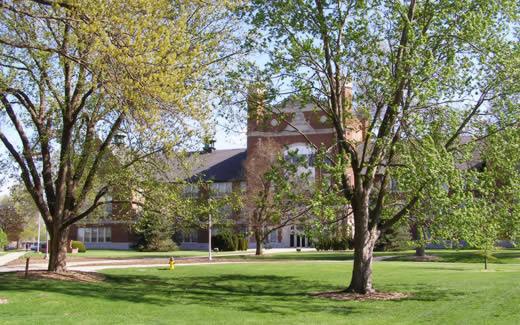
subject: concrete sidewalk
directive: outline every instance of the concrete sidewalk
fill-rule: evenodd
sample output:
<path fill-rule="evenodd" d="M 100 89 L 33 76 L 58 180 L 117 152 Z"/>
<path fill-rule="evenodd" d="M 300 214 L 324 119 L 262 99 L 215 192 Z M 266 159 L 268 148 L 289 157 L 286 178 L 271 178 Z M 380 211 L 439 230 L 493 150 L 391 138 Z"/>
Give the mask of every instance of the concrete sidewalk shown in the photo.
<path fill-rule="evenodd" d="M 165 258 L 144 258 L 142 259 L 104 259 L 85 261 L 79 261 L 69 260 L 67 263 L 67 269 L 73 271 L 96 271 L 104 269 L 123 268 L 158 267 L 168 267 L 168 260 Z M 0 259 L 0 273 L 18 271 L 22 271 L 26 268 L 24 264 L 6 266 L 6 264 L 22 256 L 27 252 L 18 252 L 4 255 Z M 225 264 L 238 263 L 251 263 L 251 261 L 245 262 L 232 262 L 228 261 L 224 262 L 219 262 L 215 260 L 212 262 L 194 262 L 193 260 L 198 260 L 206 258 L 202 256 L 195 256 L 193 257 L 182 257 L 176 258 L 177 263 L 176 266 L 197 265 Z M 223 252 L 214 254 L 214 257 L 219 257 L 223 258 L 234 255 L 253 255 L 255 251 L 250 249 L 246 252 Z M 296 252 L 296 248 L 275 248 L 263 250 L 265 255 L 280 253 L 285 253 Z M 47 262 L 40 260 L 29 264 L 29 271 L 47 270 Z M 315 251 L 315 248 L 303 248 L 302 251 Z M 5 258 L 5 263 L 1 264 L 2 258 Z M 191 261 L 191 263 L 183 263 L 183 261 Z"/>
<path fill-rule="evenodd" d="M 0 266 L 3 266 L 10 262 L 15 260 L 26 254 L 28 252 L 23 251 L 21 252 L 16 252 L 8 253 L 4 255 L 0 256 Z"/>
<path fill-rule="evenodd" d="M 116 265 L 85 265 L 67 266 L 67 271 L 95 272 L 107 269 L 150 268 L 155 268 L 165 270 L 169 269 L 167 264 L 138 264 Z M 176 264 L 175 267 L 197 266 L 208 265 L 206 266 L 219 265 L 242 264 L 254 264 L 277 263 L 281 263 L 281 261 L 230 261 L 220 262 L 215 261 L 211 262 L 201 262 L 181 264 Z M 0 267 L 0 273 L 24 271 L 24 266 L 11 266 L 9 267 Z M 296 261 L 291 261 L 291 263 L 348 263 L 352 261 L 325 261 L 300 260 Z M 48 269 L 41 264 L 37 264 L 30 266 L 29 271 L 44 271 Z"/>

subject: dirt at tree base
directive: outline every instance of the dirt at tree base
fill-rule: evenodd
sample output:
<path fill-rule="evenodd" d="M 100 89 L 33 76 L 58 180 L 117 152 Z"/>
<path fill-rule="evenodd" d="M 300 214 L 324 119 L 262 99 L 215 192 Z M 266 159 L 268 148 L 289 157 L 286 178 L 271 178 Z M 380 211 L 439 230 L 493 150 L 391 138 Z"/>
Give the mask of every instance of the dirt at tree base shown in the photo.
<path fill-rule="evenodd" d="M 326 292 L 312 293 L 311 296 L 330 299 L 334 300 L 345 301 L 378 301 L 395 300 L 399 300 L 407 298 L 411 296 L 409 293 L 395 292 L 376 292 L 367 294 L 363 294 L 351 293 L 343 291 L 333 291 L 331 292 Z"/>
<path fill-rule="evenodd" d="M 399 260 L 403 261 L 422 262 L 436 262 L 441 260 L 440 257 L 433 255 L 418 256 L 412 255 L 414 256 L 407 256 Z"/>
<path fill-rule="evenodd" d="M 87 272 L 73 271 L 59 272 L 37 271 L 31 271 L 27 274 L 29 279 L 46 279 L 62 281 L 68 281 L 90 283 L 94 283 L 101 282 L 105 280 L 105 276 L 99 273 Z M 26 273 L 22 271 L 17 273 L 18 276 L 24 278 Z"/>
<path fill-rule="evenodd" d="M 427 255 L 423 256 L 412 256 L 410 259 L 410 260 L 420 262 L 435 262 L 440 260 L 441 259 L 437 256 L 431 255 Z"/>

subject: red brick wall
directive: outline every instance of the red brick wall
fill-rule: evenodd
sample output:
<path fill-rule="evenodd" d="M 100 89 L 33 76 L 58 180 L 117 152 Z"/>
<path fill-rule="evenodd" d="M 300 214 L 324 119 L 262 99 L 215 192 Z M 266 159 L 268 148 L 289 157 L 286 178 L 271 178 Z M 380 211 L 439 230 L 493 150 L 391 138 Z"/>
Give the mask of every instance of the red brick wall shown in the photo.
<path fill-rule="evenodd" d="M 71 226 L 68 237 L 71 240 L 77 240 L 77 229 L 80 227 L 111 227 L 112 242 L 119 243 L 133 242 L 136 240 L 136 236 L 133 234 L 129 225 L 121 223 L 122 224 L 88 224 L 79 226 L 75 225 Z"/>

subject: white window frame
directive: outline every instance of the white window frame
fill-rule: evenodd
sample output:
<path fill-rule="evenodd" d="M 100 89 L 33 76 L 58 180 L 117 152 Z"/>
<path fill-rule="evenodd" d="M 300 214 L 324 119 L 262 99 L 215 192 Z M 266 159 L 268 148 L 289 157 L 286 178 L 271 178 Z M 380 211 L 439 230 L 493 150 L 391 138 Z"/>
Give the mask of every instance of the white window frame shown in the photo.
<path fill-rule="evenodd" d="M 82 227 L 78 228 L 77 237 L 79 241 L 86 243 L 101 243 L 112 242 L 112 238 L 111 227 Z M 96 240 L 93 242 L 93 236 L 94 232 Z"/>

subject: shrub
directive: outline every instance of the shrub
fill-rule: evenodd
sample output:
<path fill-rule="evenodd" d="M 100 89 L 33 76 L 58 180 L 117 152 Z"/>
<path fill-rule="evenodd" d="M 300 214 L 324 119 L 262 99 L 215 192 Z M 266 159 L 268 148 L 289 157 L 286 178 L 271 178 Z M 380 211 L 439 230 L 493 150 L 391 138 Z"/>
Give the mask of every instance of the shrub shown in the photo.
<path fill-rule="evenodd" d="M 242 251 L 246 251 L 248 248 L 248 239 L 243 236 L 239 236 L 239 245 L 238 250 Z"/>
<path fill-rule="evenodd" d="M 315 248 L 319 251 L 336 250 L 345 250 L 353 248 L 353 239 L 348 236 L 334 235 L 324 235 L 317 239 L 314 243 Z"/>
<path fill-rule="evenodd" d="M 225 231 L 227 232 L 222 232 L 212 237 L 212 249 L 217 249 L 220 251 L 243 251 L 248 249 L 248 239 L 243 235 L 236 234 L 229 231 Z"/>
<path fill-rule="evenodd" d="M 238 251 L 240 246 L 240 237 L 239 239 L 238 235 L 232 235 L 233 241 L 233 247 L 234 251 Z"/>
<path fill-rule="evenodd" d="M 8 241 L 6 233 L 1 229 L 0 230 L 0 251 L 4 250 L 4 248 L 8 243 Z"/>
<path fill-rule="evenodd" d="M 390 229 L 377 240 L 373 251 L 396 251 L 405 250 L 411 248 L 410 246 L 411 236 L 410 231 L 407 225 L 403 224 L 395 228 Z"/>
<path fill-rule="evenodd" d="M 161 239 L 156 239 L 149 241 L 147 245 L 145 246 L 137 246 L 137 249 L 141 251 L 150 252 L 154 251 L 157 252 L 165 252 L 178 250 L 178 247 L 174 241 L 169 238 L 165 238 Z"/>
<path fill-rule="evenodd" d="M 222 233 L 212 237 L 212 249 L 217 248 L 221 251 L 234 251 L 235 249 L 235 243 L 233 237 L 233 235 L 228 233 Z"/>
<path fill-rule="evenodd" d="M 71 243 L 71 247 L 74 249 L 78 249 L 79 254 L 80 253 L 84 253 L 86 252 L 86 248 L 84 243 L 80 241 L 72 241 Z"/>
<path fill-rule="evenodd" d="M 159 251 L 161 252 L 177 250 L 178 246 L 174 242 L 172 238 L 174 234 L 172 224 L 163 216 L 156 213 L 145 211 L 138 221 L 133 227 L 133 231 L 137 237 L 137 245 L 134 247 L 141 251 Z"/>

